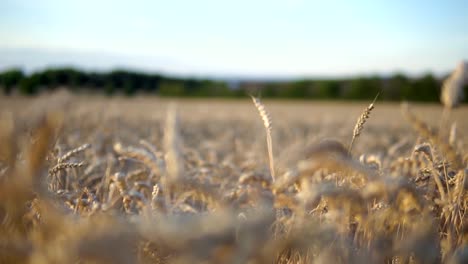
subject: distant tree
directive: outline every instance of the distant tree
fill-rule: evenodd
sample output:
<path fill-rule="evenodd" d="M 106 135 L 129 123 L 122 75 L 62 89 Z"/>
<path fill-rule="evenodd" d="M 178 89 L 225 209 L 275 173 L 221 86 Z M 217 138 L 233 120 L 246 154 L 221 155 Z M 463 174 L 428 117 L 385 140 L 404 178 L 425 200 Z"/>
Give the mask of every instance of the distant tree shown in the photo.
<path fill-rule="evenodd" d="M 316 90 L 316 96 L 317 98 L 328 99 L 335 99 L 339 97 L 340 93 L 340 85 L 338 81 L 326 80 L 323 80 L 315 82 L 314 86 Z"/>
<path fill-rule="evenodd" d="M 123 90 L 125 94 L 126 95 L 130 96 L 135 94 L 137 90 L 137 87 L 134 81 L 130 78 L 125 78 L 123 82 Z"/>
<path fill-rule="evenodd" d="M 96 87 L 96 88 L 104 90 L 104 87 L 110 85 L 110 81 L 108 79 L 108 74 L 102 74 L 94 73 L 90 75 L 89 85 L 92 87 Z"/>
<path fill-rule="evenodd" d="M 392 76 L 392 77 L 385 81 L 384 89 L 384 93 L 382 94 L 382 98 L 388 100 L 392 100 L 397 101 L 402 99 L 405 95 L 404 91 L 411 88 L 411 84 L 409 78 L 404 75 L 404 74 L 399 73 Z"/>
<path fill-rule="evenodd" d="M 415 92 L 414 99 L 420 101 L 430 101 L 434 102 L 439 100 L 440 88 L 440 83 L 436 80 L 432 74 L 426 74 L 420 78 L 416 79 L 413 84 L 413 85 Z"/>
<path fill-rule="evenodd" d="M 235 89 L 225 81 L 216 81 L 207 79 L 166 77 L 158 74 L 150 74 L 121 69 L 108 72 L 87 72 L 71 68 L 56 68 L 36 72 L 26 76 L 20 69 L 11 69 L 0 73 L 0 89 L 7 94 L 17 87 L 22 94 L 33 94 L 42 89 L 53 89 L 63 86 L 76 90 L 89 89 L 93 91 L 109 94 L 120 93 L 132 95 L 140 91 L 157 93 L 163 96 L 208 97 L 243 97 L 250 94 L 268 98 L 309 98 L 330 99 L 343 98 L 356 100 L 361 99 L 372 99 L 378 92 L 382 91 L 380 98 L 387 100 L 399 100 L 430 101 L 435 102 L 439 101 L 441 82 L 432 75 L 427 74 L 418 78 L 410 78 L 402 74 L 395 74 L 389 78 L 371 77 L 363 77 L 345 80 L 317 80 L 307 79 L 285 82 L 276 82 L 260 81 L 242 82 L 237 85 Z M 465 99 L 468 100 L 468 92 L 467 90 Z"/>
<path fill-rule="evenodd" d="M 345 96 L 346 98 L 351 99 L 370 99 L 376 96 L 380 91 L 381 87 L 380 83 L 380 79 L 376 77 L 367 78 L 361 77 L 362 78 L 353 79 L 349 84 L 349 88 Z"/>
<path fill-rule="evenodd" d="M 464 87 L 464 102 L 467 103 L 468 103 L 468 84 L 465 84 Z"/>
<path fill-rule="evenodd" d="M 123 88 L 124 81 L 125 75 L 123 71 L 121 70 L 117 70 L 110 72 L 106 77 L 107 81 L 106 79 L 107 86 L 108 85 L 112 86 L 114 90 L 118 90 L 122 88 Z"/>
<path fill-rule="evenodd" d="M 159 90 L 161 81 L 164 79 L 164 78 L 158 75 L 152 75 L 148 77 L 143 86 L 144 90 L 147 91 L 152 91 L 156 92 Z"/>
<path fill-rule="evenodd" d="M 21 70 L 17 69 L 9 69 L 0 74 L 0 87 L 1 85 L 5 94 L 10 94 L 14 87 L 18 86 L 21 81 L 23 80 L 24 76 L 23 72 Z"/>
<path fill-rule="evenodd" d="M 279 90 L 282 89 L 286 89 L 284 88 L 279 87 L 279 85 L 275 83 L 267 83 L 262 87 L 260 96 L 264 98 L 271 98 L 278 97 L 280 93 Z"/>
<path fill-rule="evenodd" d="M 228 97 L 233 96 L 233 92 L 228 88 L 226 83 L 224 82 L 216 81 L 204 80 L 200 80 L 199 82 L 198 80 L 197 94 L 193 96 L 208 97 Z"/>
<path fill-rule="evenodd" d="M 19 85 L 21 94 L 31 95 L 36 94 L 39 90 L 40 86 L 42 86 L 43 78 L 44 78 L 42 74 L 38 73 L 34 73 L 34 74 L 22 79 Z"/>
<path fill-rule="evenodd" d="M 279 93 L 278 93 L 280 97 L 293 98 L 309 98 L 313 96 L 313 92 L 314 88 L 312 82 L 308 80 L 301 80 L 299 81 L 295 81 L 291 83 L 285 88 L 281 89 Z"/>
<path fill-rule="evenodd" d="M 440 83 L 430 74 L 426 74 L 426 75 L 416 79 L 410 80 L 406 86 L 402 87 L 401 91 L 402 95 L 402 99 L 406 100 L 415 101 L 434 101 L 432 102 L 438 101 L 440 90 Z"/>
<path fill-rule="evenodd" d="M 184 86 L 182 82 L 174 81 L 163 81 L 160 86 L 159 91 L 159 95 L 164 96 L 170 96 L 170 97 L 174 96 L 178 97 L 185 96 L 185 91 Z"/>

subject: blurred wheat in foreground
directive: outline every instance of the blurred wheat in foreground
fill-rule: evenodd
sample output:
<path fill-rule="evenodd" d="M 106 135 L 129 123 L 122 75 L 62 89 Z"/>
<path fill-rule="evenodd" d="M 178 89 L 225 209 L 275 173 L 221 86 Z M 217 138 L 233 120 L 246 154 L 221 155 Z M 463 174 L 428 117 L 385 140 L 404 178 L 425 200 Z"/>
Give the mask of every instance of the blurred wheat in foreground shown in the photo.
<path fill-rule="evenodd" d="M 463 121 L 448 140 L 422 119 L 420 113 L 406 105 L 402 107 L 403 117 L 409 121 L 393 129 L 381 129 L 371 121 L 388 120 L 375 111 L 366 126 L 366 130 L 353 150 L 355 157 L 343 143 L 352 132 L 352 122 L 328 121 L 305 123 L 305 115 L 275 123 L 275 140 L 268 139 L 277 152 L 276 164 L 268 166 L 271 156 L 264 151 L 265 133 L 253 129 L 258 118 L 252 107 L 242 106 L 242 118 L 235 118 L 230 105 L 217 107 L 217 113 L 169 109 L 167 117 L 165 104 L 151 107 L 153 116 L 123 110 L 127 100 L 114 105 L 106 103 L 100 110 L 71 97 L 71 104 L 38 105 L 41 111 L 25 110 L 25 114 L 3 112 L 0 119 L 0 263 L 336 263 L 468 263 L 468 201 L 467 154 L 463 139 Z M 269 132 L 271 121 L 262 104 L 254 100 Z M 399 110 L 392 108 L 392 116 L 399 116 Z M 343 135 L 330 140 L 328 134 Z M 178 112 L 191 118 L 179 118 Z M 64 106 L 69 114 L 61 114 Z"/>

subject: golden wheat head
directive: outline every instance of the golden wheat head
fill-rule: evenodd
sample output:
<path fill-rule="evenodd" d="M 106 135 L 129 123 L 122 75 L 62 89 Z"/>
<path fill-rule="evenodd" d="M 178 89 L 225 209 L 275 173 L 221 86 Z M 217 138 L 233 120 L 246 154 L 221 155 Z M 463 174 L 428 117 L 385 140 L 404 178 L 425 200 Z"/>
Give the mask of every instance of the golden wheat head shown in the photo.
<path fill-rule="evenodd" d="M 445 80 L 442 86 L 441 96 L 441 100 L 445 107 L 451 109 L 457 107 L 462 101 L 464 97 L 464 93 L 463 89 L 468 80 L 468 67 L 465 62 L 461 62 L 451 75 Z"/>
<path fill-rule="evenodd" d="M 269 114 L 266 109 L 264 105 L 260 100 L 260 99 L 253 96 L 251 96 L 252 99 L 254 104 L 258 111 L 263 121 L 266 132 L 267 144 L 269 156 L 270 168 L 270 173 L 274 182 L 275 179 L 274 161 L 273 157 L 272 142 L 271 134 L 272 128 L 272 122 Z"/>
<path fill-rule="evenodd" d="M 363 112 L 359 117 L 356 123 L 353 131 L 353 135 L 352 140 L 349 147 L 349 152 L 351 152 L 354 141 L 359 137 L 364 127 L 365 122 L 366 124 L 367 119 L 369 119 L 371 111 L 374 109 L 374 105 L 380 93 L 378 93 L 372 103 L 366 108 L 365 108 Z"/>

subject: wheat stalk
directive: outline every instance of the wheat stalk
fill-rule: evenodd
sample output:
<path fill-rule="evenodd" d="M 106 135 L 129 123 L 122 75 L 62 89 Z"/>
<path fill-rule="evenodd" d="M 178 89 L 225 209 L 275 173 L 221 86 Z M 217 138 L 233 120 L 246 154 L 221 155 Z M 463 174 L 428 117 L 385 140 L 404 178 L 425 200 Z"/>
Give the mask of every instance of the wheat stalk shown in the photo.
<path fill-rule="evenodd" d="M 175 105 L 170 105 L 168 110 L 167 115 L 164 131 L 164 145 L 167 170 L 167 180 L 172 183 L 176 182 L 181 179 L 184 173 L 184 169 L 181 145 L 181 139 L 179 129 L 179 119 L 177 111 Z"/>
<path fill-rule="evenodd" d="M 441 97 L 441 101 L 447 109 L 451 109 L 456 108 L 460 104 L 464 97 L 463 88 L 464 84 L 467 82 L 468 76 L 468 68 L 464 62 L 461 62 L 451 75 L 444 81 L 442 88 Z"/>
<path fill-rule="evenodd" d="M 58 173 L 59 171 L 70 168 L 76 168 L 84 166 L 84 162 L 75 163 L 71 162 L 69 163 L 60 163 L 56 165 L 52 168 L 49 171 L 49 175 L 54 175 Z"/>
<path fill-rule="evenodd" d="M 116 143 L 113 147 L 114 151 L 121 156 L 127 158 L 133 159 L 142 163 L 148 167 L 153 175 L 160 175 L 164 172 L 165 168 L 161 166 L 158 158 L 154 156 L 151 152 L 143 148 L 132 147 L 128 147 L 124 148 L 121 143 Z"/>
<path fill-rule="evenodd" d="M 449 138 L 449 144 L 456 148 L 457 134 L 457 123 L 455 122 L 451 125 L 450 129 Z"/>
<path fill-rule="evenodd" d="M 453 146 L 441 139 L 439 133 L 424 122 L 422 121 L 410 111 L 408 104 L 402 104 L 402 111 L 404 115 L 409 121 L 413 127 L 421 136 L 430 140 L 436 146 L 437 146 L 451 163 L 451 165 L 454 169 L 458 170 L 464 167 L 463 160 L 453 147 Z"/>
<path fill-rule="evenodd" d="M 89 144 L 85 144 L 81 146 L 71 150 L 66 153 L 59 158 L 57 162 L 58 164 L 66 162 L 69 159 L 73 156 L 77 155 L 78 153 L 82 152 L 87 149 L 91 147 L 91 145 Z"/>
<path fill-rule="evenodd" d="M 271 118 L 265 107 L 265 106 L 260 100 L 260 99 L 255 97 L 251 95 L 252 100 L 260 115 L 263 121 L 266 133 L 266 137 L 268 150 L 270 167 L 270 172 L 273 182 L 275 181 L 274 159 L 273 157 L 272 140 L 271 134 L 272 128 L 272 123 Z"/>
<path fill-rule="evenodd" d="M 362 114 L 358 118 L 354 128 L 352 138 L 348 151 L 350 154 L 355 140 L 359 137 L 364 127 L 365 122 L 366 124 L 367 119 L 369 119 L 371 111 L 374 109 L 374 104 L 376 101 L 380 93 L 378 93 L 371 104 L 366 108 L 364 110 Z"/>
<path fill-rule="evenodd" d="M 443 83 L 440 96 L 440 99 L 444 107 L 441 120 L 440 119 L 439 129 L 442 133 L 444 127 L 448 125 L 448 124 L 452 109 L 458 107 L 463 100 L 464 96 L 464 85 L 468 83 L 468 67 L 465 62 L 461 62 L 458 66 Z"/>

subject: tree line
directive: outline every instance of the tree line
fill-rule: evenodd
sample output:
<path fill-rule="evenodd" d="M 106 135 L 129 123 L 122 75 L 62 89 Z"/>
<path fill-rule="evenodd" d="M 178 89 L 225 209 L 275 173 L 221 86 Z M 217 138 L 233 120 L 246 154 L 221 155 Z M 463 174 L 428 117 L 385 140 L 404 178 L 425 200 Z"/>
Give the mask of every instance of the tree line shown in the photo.
<path fill-rule="evenodd" d="M 126 70 L 116 70 L 108 72 L 90 72 L 69 68 L 54 68 L 27 74 L 20 69 L 11 69 L 0 72 L 0 88 L 6 95 L 17 93 L 32 95 L 41 92 L 65 87 L 77 93 L 101 93 L 110 95 L 117 94 L 133 95 L 137 93 L 152 93 L 161 96 L 194 97 L 241 97 L 251 94 L 260 94 L 263 98 L 316 99 L 345 99 L 356 100 L 373 98 L 377 93 L 381 92 L 380 99 L 398 101 L 402 100 L 434 102 L 439 100 L 440 91 L 443 80 L 437 78 L 430 74 L 411 78 L 402 74 L 396 74 L 389 77 L 369 76 L 341 79 L 308 79 L 289 81 L 228 81 L 192 78 L 178 78 L 166 76 L 159 74 L 152 74 Z M 468 93 L 468 89 L 466 85 L 464 90 Z"/>

